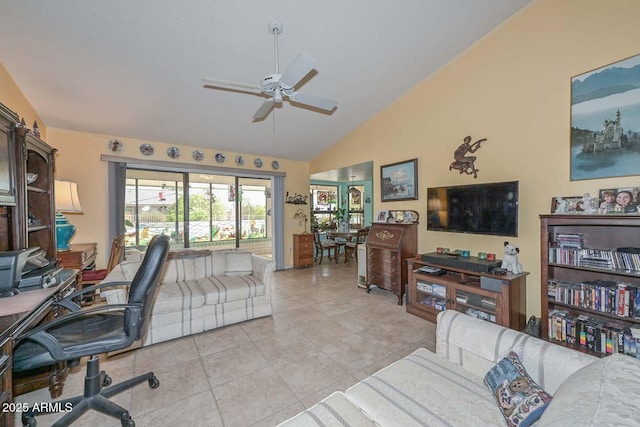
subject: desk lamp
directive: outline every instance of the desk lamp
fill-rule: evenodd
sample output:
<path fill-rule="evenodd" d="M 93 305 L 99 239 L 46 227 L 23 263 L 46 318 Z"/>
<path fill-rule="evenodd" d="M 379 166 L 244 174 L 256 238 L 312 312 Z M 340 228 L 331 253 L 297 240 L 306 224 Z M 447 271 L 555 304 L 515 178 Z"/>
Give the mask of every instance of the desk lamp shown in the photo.
<path fill-rule="evenodd" d="M 66 251 L 70 250 L 69 242 L 75 233 L 76 228 L 73 224 L 69 223 L 66 217 L 61 213 L 82 213 L 82 208 L 79 201 L 77 186 L 75 182 L 59 180 L 55 180 L 54 192 L 55 196 L 56 220 L 56 247 L 57 251 Z"/>

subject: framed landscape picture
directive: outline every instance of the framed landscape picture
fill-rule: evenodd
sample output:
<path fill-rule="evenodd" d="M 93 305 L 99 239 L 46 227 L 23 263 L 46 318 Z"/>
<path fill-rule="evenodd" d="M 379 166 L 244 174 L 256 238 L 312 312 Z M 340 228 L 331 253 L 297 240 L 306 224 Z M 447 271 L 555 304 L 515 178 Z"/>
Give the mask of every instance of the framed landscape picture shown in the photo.
<path fill-rule="evenodd" d="M 571 78 L 571 109 L 570 180 L 580 180 L 635 175 L 639 174 L 640 154 L 640 54 Z"/>
<path fill-rule="evenodd" d="M 417 159 L 410 160 L 381 166 L 381 202 L 408 200 L 418 200 L 417 183 Z"/>

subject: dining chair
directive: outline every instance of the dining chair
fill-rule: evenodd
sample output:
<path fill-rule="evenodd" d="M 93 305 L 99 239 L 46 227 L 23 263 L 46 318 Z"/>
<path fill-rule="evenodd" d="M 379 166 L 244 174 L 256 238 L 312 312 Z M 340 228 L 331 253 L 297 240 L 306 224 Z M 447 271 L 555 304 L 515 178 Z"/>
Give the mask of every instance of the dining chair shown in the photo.
<path fill-rule="evenodd" d="M 323 259 L 324 253 L 326 250 L 329 260 L 332 260 L 331 253 L 332 248 L 334 252 L 334 257 L 337 261 L 337 250 L 338 248 L 336 242 L 331 239 L 322 240 L 319 232 L 314 230 L 314 237 L 315 253 L 314 260 L 317 260 L 319 256 L 319 263 L 317 264 L 321 264 Z"/>
<path fill-rule="evenodd" d="M 125 240 L 122 236 L 118 235 L 113 239 L 109 258 L 107 268 L 103 269 L 83 271 L 82 274 L 81 287 L 83 288 L 99 284 L 121 261 L 124 249 Z M 91 305 L 98 294 L 94 294 L 92 295 L 86 295 L 83 299 L 83 305 Z"/>
<path fill-rule="evenodd" d="M 349 241 L 345 243 L 345 264 L 349 257 L 355 256 L 356 261 L 358 261 L 358 246 L 361 244 L 365 244 L 368 236 L 369 230 L 369 226 L 364 228 L 358 229 L 355 240 Z"/>

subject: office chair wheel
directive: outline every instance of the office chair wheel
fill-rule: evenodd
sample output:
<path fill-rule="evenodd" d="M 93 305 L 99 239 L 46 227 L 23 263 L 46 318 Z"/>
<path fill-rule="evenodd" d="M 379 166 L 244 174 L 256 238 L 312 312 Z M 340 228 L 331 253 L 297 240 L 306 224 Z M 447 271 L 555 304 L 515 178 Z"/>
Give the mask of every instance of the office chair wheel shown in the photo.
<path fill-rule="evenodd" d="M 149 386 L 151 389 L 155 389 L 159 387 L 160 383 L 157 377 L 153 376 L 153 377 L 149 379 Z"/>
<path fill-rule="evenodd" d="M 112 378 L 109 376 L 105 374 L 105 375 L 102 380 L 102 385 L 103 387 L 107 387 L 111 385 L 112 383 Z"/>
<path fill-rule="evenodd" d="M 135 427 L 135 423 L 131 418 L 129 415 L 128 418 L 125 418 L 121 419 L 121 423 L 122 427 Z"/>
<path fill-rule="evenodd" d="M 36 427 L 37 423 L 37 422 L 33 416 L 27 416 L 24 414 L 23 413 L 22 420 L 22 425 L 25 427 Z"/>

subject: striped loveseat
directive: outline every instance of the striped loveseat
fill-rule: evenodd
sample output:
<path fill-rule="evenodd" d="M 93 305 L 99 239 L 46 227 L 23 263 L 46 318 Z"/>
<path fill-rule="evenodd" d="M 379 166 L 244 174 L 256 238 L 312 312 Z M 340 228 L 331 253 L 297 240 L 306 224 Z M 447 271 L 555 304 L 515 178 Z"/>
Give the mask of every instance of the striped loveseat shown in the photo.
<path fill-rule="evenodd" d="M 246 251 L 236 249 L 204 250 L 180 250 L 170 252 L 157 292 L 150 319 L 148 331 L 141 345 L 147 345 L 197 333 L 259 317 L 272 315 L 271 296 L 272 274 L 275 269 L 275 261 Z M 142 261 L 124 261 L 111 271 L 102 283 L 129 281 L 134 277 Z M 127 302 L 126 288 L 110 288 L 100 293 L 110 304 Z"/>
<path fill-rule="evenodd" d="M 507 425 L 495 397 L 483 381 L 484 375 L 511 350 L 516 353 L 532 379 L 553 397 L 535 426 L 602 425 L 638 425 L 640 409 L 640 361 L 625 355 L 615 355 L 600 359 L 554 344 L 451 310 L 439 313 L 437 327 L 436 354 L 422 348 L 386 367 L 343 392 L 335 392 L 317 404 L 281 424 L 286 427 L 301 426 L 502 426 Z"/>

